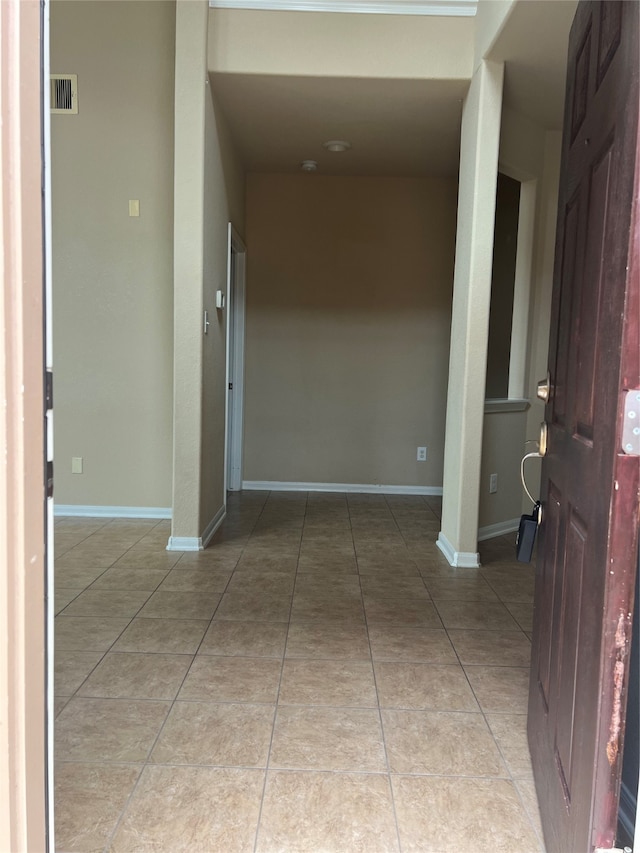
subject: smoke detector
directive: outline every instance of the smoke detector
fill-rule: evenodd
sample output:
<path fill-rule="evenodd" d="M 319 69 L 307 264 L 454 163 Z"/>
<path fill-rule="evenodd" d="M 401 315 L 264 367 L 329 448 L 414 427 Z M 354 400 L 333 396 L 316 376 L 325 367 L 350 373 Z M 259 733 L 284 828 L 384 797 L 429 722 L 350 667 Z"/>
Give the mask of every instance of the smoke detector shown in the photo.
<path fill-rule="evenodd" d="M 317 161 L 313 160 L 302 160 L 301 167 L 302 171 L 307 172 L 315 172 L 318 166 Z"/>

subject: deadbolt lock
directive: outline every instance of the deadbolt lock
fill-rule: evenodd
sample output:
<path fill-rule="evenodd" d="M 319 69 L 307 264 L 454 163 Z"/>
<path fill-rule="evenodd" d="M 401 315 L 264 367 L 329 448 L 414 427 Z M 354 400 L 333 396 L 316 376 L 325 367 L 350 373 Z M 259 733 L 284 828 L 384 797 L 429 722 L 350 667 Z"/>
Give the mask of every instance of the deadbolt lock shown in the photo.
<path fill-rule="evenodd" d="M 537 397 L 542 400 L 546 403 L 549 399 L 551 390 L 550 376 L 548 372 L 545 379 L 541 380 L 537 383 Z"/>

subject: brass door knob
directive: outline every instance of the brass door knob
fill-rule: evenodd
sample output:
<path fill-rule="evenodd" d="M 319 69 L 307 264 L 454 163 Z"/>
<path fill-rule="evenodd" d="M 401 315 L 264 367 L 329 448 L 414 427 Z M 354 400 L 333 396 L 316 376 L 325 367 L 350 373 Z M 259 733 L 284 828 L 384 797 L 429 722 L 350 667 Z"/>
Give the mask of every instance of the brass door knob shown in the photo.
<path fill-rule="evenodd" d="M 545 403 L 548 402 L 551 392 L 551 388 L 550 377 L 548 373 L 545 379 L 541 380 L 537 383 L 537 395 L 538 399 L 543 400 Z"/>

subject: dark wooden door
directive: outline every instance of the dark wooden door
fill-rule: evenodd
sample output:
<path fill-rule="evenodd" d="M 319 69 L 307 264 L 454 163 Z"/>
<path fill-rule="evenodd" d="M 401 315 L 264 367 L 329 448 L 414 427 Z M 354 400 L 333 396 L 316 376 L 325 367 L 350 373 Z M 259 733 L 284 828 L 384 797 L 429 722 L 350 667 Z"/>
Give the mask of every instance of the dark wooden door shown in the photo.
<path fill-rule="evenodd" d="M 530 748 L 548 853 L 583 853 L 614 844 L 623 739 L 635 570 L 637 561 L 639 457 L 622 451 L 625 391 L 640 388 L 640 351 L 638 339 L 640 223 L 638 171 L 638 2 L 580 2 L 570 36 L 549 360 L 551 391 L 546 410 L 549 438 L 542 479 L 543 518 L 538 547 L 533 644 L 528 727 Z"/>

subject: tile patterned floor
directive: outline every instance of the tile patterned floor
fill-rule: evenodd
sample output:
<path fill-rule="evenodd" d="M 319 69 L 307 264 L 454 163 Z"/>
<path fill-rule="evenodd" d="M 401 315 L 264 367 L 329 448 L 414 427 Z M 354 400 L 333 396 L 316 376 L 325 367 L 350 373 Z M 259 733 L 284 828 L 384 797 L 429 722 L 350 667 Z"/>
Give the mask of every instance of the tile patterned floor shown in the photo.
<path fill-rule="evenodd" d="M 403 496 L 265 493 L 233 494 L 228 516 L 212 547 L 199 554 L 166 552 L 169 522 L 62 518 L 56 522 L 56 850 L 61 851 L 232 853 L 379 853 L 405 852 L 544 853 L 525 731 L 533 582 L 532 569 L 514 562 L 512 536 L 483 543 L 481 569 L 451 569 L 437 549 L 439 499 Z"/>

